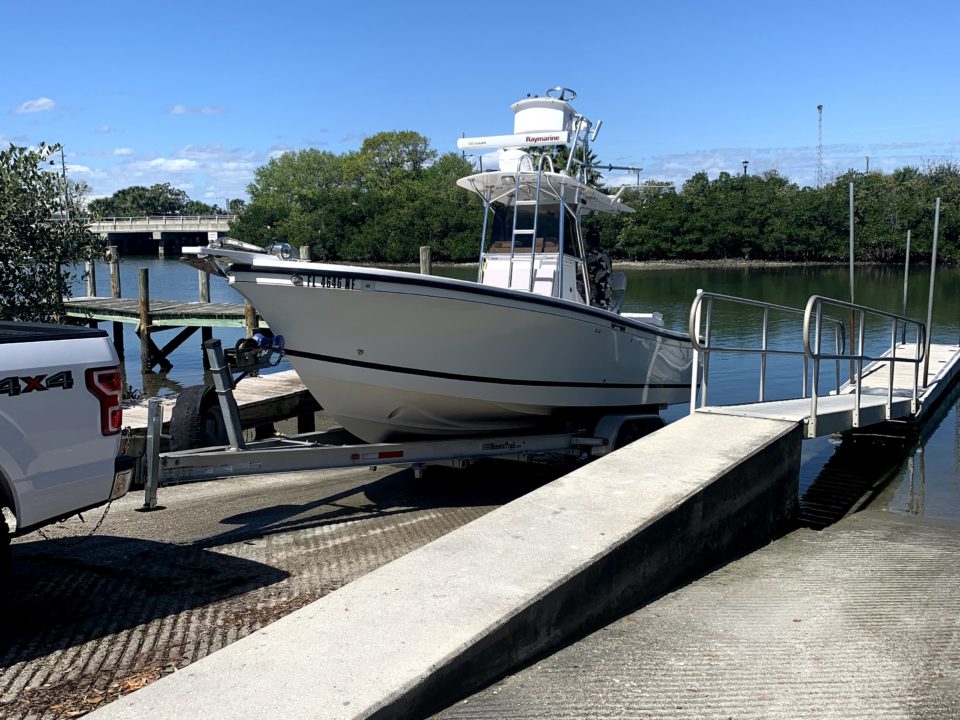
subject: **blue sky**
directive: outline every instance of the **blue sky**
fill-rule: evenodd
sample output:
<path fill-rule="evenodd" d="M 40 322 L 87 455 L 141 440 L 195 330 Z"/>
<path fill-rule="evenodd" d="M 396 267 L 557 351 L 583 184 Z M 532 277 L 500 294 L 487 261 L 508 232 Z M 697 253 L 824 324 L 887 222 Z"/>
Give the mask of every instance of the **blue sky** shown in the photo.
<path fill-rule="evenodd" d="M 71 179 L 87 181 L 96 197 L 130 185 L 169 182 L 208 204 L 243 196 L 255 169 L 283 150 L 316 147 L 338 153 L 358 148 L 364 137 L 382 130 L 411 129 L 425 134 L 439 152 L 454 151 L 457 136 L 511 133 L 511 102 L 558 84 L 578 91 L 577 110 L 605 123 L 594 149 L 603 162 L 643 166 L 643 177 L 683 181 L 695 172 L 740 172 L 746 159 L 751 173 L 775 169 L 801 184 L 816 183 L 817 104 L 823 104 L 824 167 L 826 178 L 850 168 L 890 169 L 960 159 L 960 62 L 956 41 L 960 5 L 948 2 L 691 2 L 442 3 L 193 1 L 76 3 L 57 0 L 45 3 L 6 2 L 0 12 L 6 30 L 0 52 L 0 143 L 62 142 Z"/>

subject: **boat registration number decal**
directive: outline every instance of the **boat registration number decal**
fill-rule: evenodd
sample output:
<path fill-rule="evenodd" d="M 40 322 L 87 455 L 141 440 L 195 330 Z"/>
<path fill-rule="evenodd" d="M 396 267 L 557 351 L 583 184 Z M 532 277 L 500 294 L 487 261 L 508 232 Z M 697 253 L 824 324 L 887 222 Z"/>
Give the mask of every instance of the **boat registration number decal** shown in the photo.
<path fill-rule="evenodd" d="M 295 276 L 292 280 L 295 285 L 300 286 L 314 288 L 355 290 L 360 288 L 360 283 L 359 279 L 341 276 L 323 275 L 310 275 L 305 277 Z"/>

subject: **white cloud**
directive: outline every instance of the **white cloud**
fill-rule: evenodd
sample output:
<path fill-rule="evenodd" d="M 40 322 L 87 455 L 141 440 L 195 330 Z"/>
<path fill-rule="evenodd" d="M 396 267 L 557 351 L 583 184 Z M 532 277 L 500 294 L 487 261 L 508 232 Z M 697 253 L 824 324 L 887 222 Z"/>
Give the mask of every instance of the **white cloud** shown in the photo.
<path fill-rule="evenodd" d="M 115 148 L 112 152 L 112 156 L 129 156 L 133 155 L 133 150 L 130 148 L 124 147 Z"/>
<path fill-rule="evenodd" d="M 96 128 L 95 132 L 98 134 L 108 134 L 113 132 L 115 130 L 107 124 L 102 124 Z"/>
<path fill-rule="evenodd" d="M 52 99 L 44 97 L 28 100 L 11 111 L 15 114 L 23 114 L 37 112 L 49 111 L 55 108 L 55 103 Z"/>
<path fill-rule="evenodd" d="M 189 107 L 182 104 L 176 104 L 168 110 L 168 113 L 172 115 L 197 114 L 217 114 L 222 112 L 222 108 L 211 106 Z"/>
<path fill-rule="evenodd" d="M 196 169 L 198 165 L 197 161 L 181 158 L 172 159 L 168 158 L 157 158 L 146 163 L 147 167 L 166 172 L 182 172 Z"/>

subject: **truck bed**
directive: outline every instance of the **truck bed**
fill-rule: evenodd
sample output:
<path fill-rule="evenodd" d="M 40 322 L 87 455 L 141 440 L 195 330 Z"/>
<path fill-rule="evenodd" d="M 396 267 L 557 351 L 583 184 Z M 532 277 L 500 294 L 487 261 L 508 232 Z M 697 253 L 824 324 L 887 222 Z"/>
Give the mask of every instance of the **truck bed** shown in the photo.
<path fill-rule="evenodd" d="M 57 325 L 10 321 L 0 321 L 0 344 L 4 344 L 28 342 L 64 340 L 95 337 L 108 337 L 105 330 L 80 326 Z"/>

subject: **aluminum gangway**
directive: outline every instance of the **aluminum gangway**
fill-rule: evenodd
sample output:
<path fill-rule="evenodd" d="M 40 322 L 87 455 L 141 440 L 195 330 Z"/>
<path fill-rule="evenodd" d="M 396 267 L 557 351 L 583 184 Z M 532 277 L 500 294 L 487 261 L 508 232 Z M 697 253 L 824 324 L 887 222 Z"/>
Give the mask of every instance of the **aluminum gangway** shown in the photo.
<path fill-rule="evenodd" d="M 689 330 L 701 376 L 699 399 L 695 382 L 691 386 L 691 412 L 794 421 L 803 424 L 808 439 L 896 420 L 916 420 L 941 397 L 960 369 L 960 346 L 930 343 L 925 324 L 909 317 L 818 295 L 811 296 L 803 309 L 699 290 L 690 311 Z M 713 354 L 756 355 L 759 359 L 758 401 L 744 404 L 709 405 L 710 361 Z M 760 346 L 718 342 L 715 306 L 745 306 L 756 309 L 761 325 Z M 773 400 L 767 399 L 767 367 L 770 356 L 802 357 L 802 372 L 799 398 Z M 801 348 L 771 345 L 771 317 L 781 321 L 800 320 Z M 868 351 L 868 326 L 872 335 L 889 330 L 889 341 L 884 351 Z M 830 388 L 824 393 L 823 370 L 833 379 Z M 840 317 L 849 317 L 849 327 L 842 321 Z"/>

